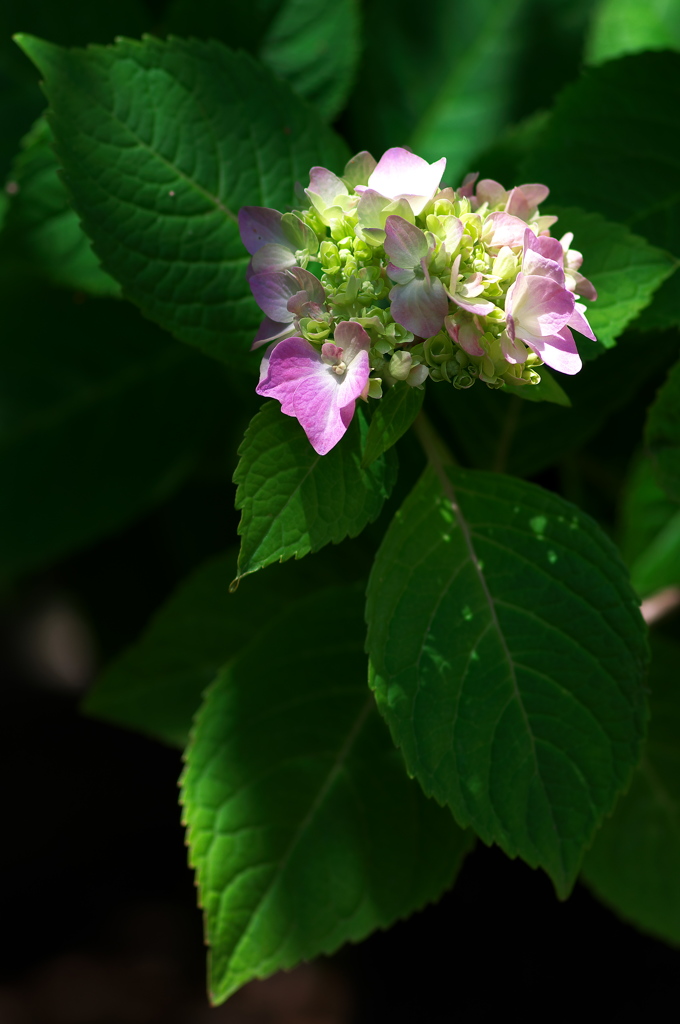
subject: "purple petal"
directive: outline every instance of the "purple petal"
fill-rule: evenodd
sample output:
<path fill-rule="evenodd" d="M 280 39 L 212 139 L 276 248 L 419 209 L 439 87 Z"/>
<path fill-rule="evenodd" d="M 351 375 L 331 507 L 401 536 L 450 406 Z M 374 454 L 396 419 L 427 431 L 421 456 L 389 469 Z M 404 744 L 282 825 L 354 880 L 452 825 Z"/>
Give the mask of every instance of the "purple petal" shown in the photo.
<path fill-rule="evenodd" d="M 542 184 L 535 183 L 525 184 L 518 186 L 530 205 L 534 208 L 538 206 L 547 199 L 550 191 L 548 187 Z"/>
<path fill-rule="evenodd" d="M 293 315 L 288 308 L 288 300 L 300 290 L 300 285 L 291 271 L 285 271 L 257 274 L 252 277 L 249 282 L 251 290 L 256 301 L 268 318 L 280 323 L 290 323 L 293 319 Z"/>
<path fill-rule="evenodd" d="M 571 270 L 571 276 L 574 281 L 574 289 L 577 294 L 582 297 L 594 301 L 597 299 L 597 293 L 595 288 L 591 282 L 576 270 Z"/>
<path fill-rule="evenodd" d="M 393 215 L 387 218 L 385 224 L 386 238 L 384 244 L 385 251 L 393 264 L 402 269 L 419 267 L 421 259 L 427 256 L 429 249 L 428 241 L 423 231 L 411 224 L 403 218 Z"/>
<path fill-rule="evenodd" d="M 565 327 L 557 335 L 541 338 L 529 345 L 546 365 L 563 373 L 571 375 L 575 374 L 582 368 L 582 363 L 572 335 L 569 329 Z"/>
<path fill-rule="evenodd" d="M 267 208 L 246 206 L 241 208 L 238 214 L 238 223 L 242 242 L 250 254 L 254 254 L 264 245 L 268 243 L 276 243 L 290 249 L 290 245 L 281 227 L 282 214 L 276 210 Z"/>
<path fill-rule="evenodd" d="M 258 330 L 251 346 L 251 351 L 261 347 L 263 345 L 281 338 L 285 335 L 288 335 L 295 330 L 291 322 L 284 323 L 276 322 L 265 316 Z"/>
<path fill-rule="evenodd" d="M 289 269 L 297 265 L 295 257 L 290 249 L 276 243 L 265 243 L 253 256 L 249 268 L 249 275 Z"/>
<path fill-rule="evenodd" d="M 394 319 L 412 333 L 423 338 L 429 338 L 438 332 L 441 328 L 448 310 L 448 300 L 444 287 L 439 279 L 435 278 L 429 283 L 423 279 L 415 279 L 403 286 L 396 285 L 390 292 L 391 312 Z"/>
<path fill-rule="evenodd" d="M 495 306 L 494 302 L 481 298 L 466 298 L 459 293 L 449 294 L 450 299 L 459 307 L 471 313 L 482 316 L 486 316 L 494 310 Z"/>
<path fill-rule="evenodd" d="M 391 263 L 389 263 L 386 268 L 386 274 L 395 284 L 404 285 L 408 284 L 414 277 L 414 271 L 411 269 L 406 269 L 398 267 Z"/>
<path fill-rule="evenodd" d="M 523 241 L 524 251 L 531 250 L 552 261 L 562 266 L 564 261 L 564 250 L 559 240 L 547 235 L 537 236 L 529 227 L 525 231 Z"/>

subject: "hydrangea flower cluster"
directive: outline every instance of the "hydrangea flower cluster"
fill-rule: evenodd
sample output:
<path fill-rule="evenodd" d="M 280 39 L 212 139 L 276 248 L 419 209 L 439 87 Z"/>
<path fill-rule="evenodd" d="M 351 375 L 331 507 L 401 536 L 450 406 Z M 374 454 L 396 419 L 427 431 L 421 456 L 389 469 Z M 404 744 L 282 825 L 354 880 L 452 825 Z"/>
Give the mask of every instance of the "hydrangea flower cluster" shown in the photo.
<path fill-rule="evenodd" d="M 251 290 L 265 316 L 252 347 L 266 346 L 257 393 L 280 400 L 283 412 L 298 419 L 317 453 L 326 454 L 343 436 L 353 416 L 357 399 L 378 398 L 398 380 L 420 388 L 428 377 L 462 389 L 481 381 L 491 388 L 532 386 L 541 380 L 537 368 L 543 364 L 572 375 L 582 367 L 571 329 L 595 340 L 578 297 L 595 300 L 595 288 L 580 272 L 582 254 L 570 248 L 573 234 L 553 239 L 549 230 L 557 218 L 538 213 L 550 190 L 542 184 L 526 184 L 507 191 L 497 182 L 470 174 L 458 189 L 440 188 L 446 158 L 432 164 L 403 148 L 392 148 L 377 162 L 365 151 L 350 159 L 341 178 L 323 167 L 311 168 L 309 186 L 300 192 L 300 209 L 285 213 L 262 207 L 243 207 L 238 215 L 241 237 L 252 258 L 247 271 Z"/>

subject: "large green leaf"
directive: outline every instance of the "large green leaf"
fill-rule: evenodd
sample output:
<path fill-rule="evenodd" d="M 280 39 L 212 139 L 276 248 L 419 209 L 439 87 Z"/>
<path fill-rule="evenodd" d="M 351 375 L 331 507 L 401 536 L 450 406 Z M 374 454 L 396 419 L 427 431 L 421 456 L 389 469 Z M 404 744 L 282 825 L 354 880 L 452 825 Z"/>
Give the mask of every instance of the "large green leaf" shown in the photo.
<path fill-rule="evenodd" d="M 680 161 L 674 141 L 680 131 L 680 53 L 646 53 L 628 57 L 587 70 L 577 82 L 564 89 L 545 130 L 523 165 L 522 180 L 545 182 L 551 189 L 552 199 L 560 205 L 574 205 L 598 211 L 612 220 L 621 222 L 656 245 L 680 255 L 680 191 L 677 186 Z"/>
<path fill-rule="evenodd" d="M 626 488 L 622 511 L 621 548 L 625 559 L 630 568 L 632 584 L 639 595 L 644 597 L 672 585 L 680 585 L 680 503 L 671 500 L 657 483 L 650 460 L 645 458 L 637 463 Z"/>
<path fill-rule="evenodd" d="M 494 474 L 440 468 L 427 470 L 395 518 L 377 555 L 367 592 L 368 646 L 377 701 L 411 773 L 418 778 L 427 794 L 450 806 L 459 824 L 472 827 L 486 843 L 496 842 L 509 854 L 546 869 L 562 897 L 568 893 L 577 874 L 584 849 L 626 785 L 639 756 L 646 715 L 642 685 L 646 663 L 645 627 L 618 551 L 593 521 L 563 499 L 524 482 Z"/>
<path fill-rule="evenodd" d="M 172 39 L 167 43 L 148 37 L 141 43 L 122 39 L 114 46 L 68 51 L 25 35 L 19 41 L 43 74 L 57 153 L 77 212 L 103 266 L 144 313 L 180 338 L 229 363 L 248 364 L 247 348 L 260 317 L 244 276 L 249 257 L 240 241 L 236 219 L 239 207 L 247 203 L 284 209 L 292 201 L 295 182 L 305 180 L 313 163 L 338 167 L 346 154 L 342 143 L 290 89 L 245 53 L 234 53 L 219 43 Z"/>
<path fill-rule="evenodd" d="M 598 214 L 585 212 L 575 208 L 565 209 L 546 204 L 546 211 L 557 214 L 559 230 L 552 229 L 558 235 L 567 230 L 575 234 L 573 246 L 585 256 L 582 271 L 594 284 L 598 293 L 597 301 L 588 304 L 587 317 L 598 340 L 596 347 L 585 340 L 579 348 L 584 358 L 592 358 L 613 345 L 624 330 L 650 302 L 655 291 L 677 268 L 678 262 L 671 254 L 651 245 L 643 238 L 630 232 L 623 226 L 606 220 Z"/>
<path fill-rule="evenodd" d="M 365 470 L 361 468 L 368 426 L 362 410 L 357 409 L 346 435 L 328 454 L 321 456 L 314 451 L 296 419 L 282 415 L 279 402 L 269 401 L 252 420 L 239 451 L 240 460 L 233 478 L 237 485 L 236 508 L 243 511 L 238 531 L 242 539 L 238 563 L 239 578 L 275 562 L 317 551 L 327 543 L 338 543 L 346 537 L 355 537 L 377 517 L 396 480 L 396 458 L 393 451 L 380 456 Z"/>
<path fill-rule="evenodd" d="M 455 391 L 443 382 L 430 389 L 428 401 L 451 433 L 451 441 L 456 453 L 471 466 L 529 476 L 556 462 L 565 454 L 576 449 L 600 429 L 608 417 L 638 393 L 643 384 L 677 356 L 677 335 L 670 334 L 655 336 L 651 345 L 648 336 L 630 333 L 623 336 L 615 347 L 596 360 L 585 363 L 583 369 L 573 377 L 558 374 L 558 380 L 571 401 L 571 408 L 564 408 L 548 403 L 535 404 L 521 401 L 515 395 L 491 390 L 477 383 L 467 391 Z M 583 355 L 594 343 L 584 338 L 581 349 Z"/>
<path fill-rule="evenodd" d="M 74 301 L 70 294 L 36 288 L 35 282 L 15 283 L 4 266 L 2 292 L 3 323 L 0 386 L 0 473 L 3 495 L 0 505 L 0 573 L 11 574 L 32 568 L 115 529 L 164 498 L 192 471 L 209 435 L 220 420 L 230 395 L 223 377 L 209 360 L 168 339 L 127 304 L 109 300 Z"/>
<path fill-rule="evenodd" d="M 320 554 L 315 559 L 290 562 L 249 579 L 234 592 L 229 590 L 236 571 L 237 553 L 235 549 L 202 566 L 184 582 L 158 612 L 136 644 L 129 648 L 104 671 L 86 697 L 83 710 L 93 715 L 152 735 L 172 745 L 184 746 L 188 738 L 192 719 L 199 706 L 203 692 L 221 667 L 247 646 L 283 607 L 314 589 L 329 585 L 337 576 L 339 563 Z M 341 567 L 348 569 L 345 558 Z M 354 565 L 350 562 L 350 579 Z"/>
<path fill-rule="evenodd" d="M 366 467 L 396 443 L 410 427 L 421 408 L 424 396 L 424 388 L 414 388 L 402 381 L 388 389 L 373 412 L 367 437 L 362 465 Z"/>
<path fill-rule="evenodd" d="M 583 877 L 600 899 L 637 926 L 675 944 L 680 944 L 680 749 L 680 692 L 678 686 L 680 671 L 680 646 L 662 637 L 653 637 L 651 670 L 649 679 L 651 720 L 641 763 L 633 778 L 630 789 L 619 801 L 611 818 L 604 823 L 584 861 Z"/>
<path fill-rule="evenodd" d="M 226 4 L 221 0 L 176 0 L 170 6 L 163 27 L 169 34 L 219 39 L 234 48 L 246 48 L 278 75 L 287 79 L 298 93 L 317 106 L 325 117 L 332 118 L 341 110 L 353 81 L 360 48 L 360 14 L 358 0 L 255 0 L 248 4 Z"/>
<path fill-rule="evenodd" d="M 210 952 L 210 985 L 214 1001 L 221 1002 L 244 983 L 359 939 L 424 905 L 450 885 L 472 837 L 456 827 L 449 813 L 425 798 L 417 784 L 409 780 L 366 686 L 361 590 L 344 587 L 314 594 L 272 620 L 265 631 L 217 678 L 199 714 L 188 750 L 182 797 L 192 864 L 196 869 Z"/>
<path fill-rule="evenodd" d="M 657 479 L 670 498 L 680 502 L 680 361 L 671 370 L 666 381 L 658 393 L 655 401 L 649 409 L 645 432 L 645 440 L 648 447 Z"/>
<path fill-rule="evenodd" d="M 52 147 L 51 133 L 44 118 L 40 118 L 22 142 L 22 149 L 11 170 L 11 198 L 0 243 L 14 259 L 21 258 L 56 284 L 99 295 L 115 296 L 121 292 L 118 284 L 102 270 L 69 202 L 67 191 L 57 172 L 58 163 Z"/>
<path fill-rule="evenodd" d="M 627 54 L 649 50 L 671 48 L 680 49 L 680 3 L 676 0 L 649 0 L 643 5 L 637 0 L 600 0 L 590 30 L 586 46 L 586 59 L 588 63 L 597 64 Z"/>

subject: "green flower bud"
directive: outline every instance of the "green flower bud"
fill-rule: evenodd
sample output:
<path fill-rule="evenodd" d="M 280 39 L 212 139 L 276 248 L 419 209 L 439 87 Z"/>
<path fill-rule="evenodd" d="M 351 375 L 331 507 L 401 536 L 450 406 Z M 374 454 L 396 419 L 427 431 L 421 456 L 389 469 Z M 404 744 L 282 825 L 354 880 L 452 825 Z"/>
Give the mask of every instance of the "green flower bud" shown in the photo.
<path fill-rule="evenodd" d="M 331 324 L 309 318 L 302 318 L 300 321 L 300 332 L 305 339 L 313 343 L 323 342 L 331 333 Z"/>
<path fill-rule="evenodd" d="M 424 357 L 428 364 L 433 365 L 445 363 L 450 360 L 453 354 L 453 344 L 447 333 L 441 332 L 426 341 L 423 346 L 424 352 Z"/>
<path fill-rule="evenodd" d="M 382 381 L 378 378 L 369 378 L 368 385 L 368 396 L 371 398 L 378 399 L 382 397 Z"/>

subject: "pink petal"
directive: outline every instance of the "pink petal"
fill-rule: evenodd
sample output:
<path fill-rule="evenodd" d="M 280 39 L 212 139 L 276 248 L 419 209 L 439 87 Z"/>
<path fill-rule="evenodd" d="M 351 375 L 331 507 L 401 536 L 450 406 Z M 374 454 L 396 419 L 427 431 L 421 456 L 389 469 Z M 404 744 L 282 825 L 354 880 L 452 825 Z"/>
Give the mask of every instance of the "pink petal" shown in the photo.
<path fill-rule="evenodd" d="M 486 216 L 483 227 L 483 240 L 489 248 L 499 248 L 506 244 L 511 248 L 523 245 L 526 226 L 525 222 L 507 213 L 501 212 L 494 212 Z"/>
<path fill-rule="evenodd" d="M 486 353 L 479 343 L 479 339 L 481 335 L 472 322 L 466 322 L 462 324 L 457 324 L 452 316 L 445 317 L 445 326 L 447 331 L 453 340 L 459 344 L 461 348 L 470 355 L 480 357 L 485 355 Z"/>
<path fill-rule="evenodd" d="M 254 254 L 264 245 L 268 243 L 275 243 L 290 248 L 288 241 L 281 227 L 282 214 L 276 210 L 267 208 L 246 206 L 241 208 L 238 214 L 239 229 L 242 241 L 249 253 Z"/>
<path fill-rule="evenodd" d="M 440 280 L 434 277 L 429 284 L 425 279 L 414 279 L 406 285 L 396 285 L 389 293 L 392 317 L 400 324 L 417 336 L 428 338 L 437 333 L 441 328 L 448 310 L 448 301 L 445 289 Z"/>
<path fill-rule="evenodd" d="M 511 339 L 516 335 L 526 342 L 532 344 L 538 339 L 555 335 L 565 327 L 574 310 L 574 297 L 570 292 L 548 277 L 533 275 L 526 275 L 520 272 L 507 294 L 505 308 L 508 321 L 508 333 Z"/>
<path fill-rule="evenodd" d="M 461 185 L 456 190 L 459 196 L 468 198 L 472 198 L 474 191 L 474 186 L 479 176 L 479 172 L 469 173 L 464 179 Z"/>
<path fill-rule="evenodd" d="M 482 179 L 478 184 L 476 190 L 476 196 L 480 203 L 487 203 L 491 206 L 495 206 L 505 201 L 508 194 L 506 190 L 500 183 L 492 179 Z"/>
<path fill-rule="evenodd" d="M 530 343 L 530 346 L 546 365 L 563 373 L 571 375 L 575 374 L 582 368 L 582 362 L 569 328 L 565 327 L 558 334 L 542 338 Z"/>
<path fill-rule="evenodd" d="M 393 264 L 403 269 L 417 267 L 429 251 L 429 245 L 424 232 L 399 216 L 391 215 L 386 220 L 385 226 L 386 236 L 384 244 L 385 251 Z"/>
<path fill-rule="evenodd" d="M 593 341 L 597 340 L 583 312 L 578 308 L 579 304 L 576 304 L 572 315 L 567 322 L 567 326 L 577 331 Z"/>
<path fill-rule="evenodd" d="M 315 166 L 310 170 L 310 183 L 309 188 L 304 191 L 308 194 L 311 193 L 321 198 L 327 207 L 335 205 L 336 198 L 340 195 L 347 195 L 348 191 L 346 186 L 339 177 L 329 170 L 323 167 Z"/>
<path fill-rule="evenodd" d="M 591 282 L 576 270 L 570 272 L 574 282 L 574 289 L 577 294 L 582 297 L 594 301 L 597 299 L 597 293 L 595 288 Z"/>
<path fill-rule="evenodd" d="M 529 250 L 536 252 L 545 258 L 563 266 L 564 258 L 564 252 L 559 240 L 547 235 L 537 236 L 530 228 L 526 228 L 524 235 L 523 243 L 525 253 Z"/>
<path fill-rule="evenodd" d="M 523 184 L 519 188 L 527 200 L 530 205 L 534 208 L 538 206 L 547 199 L 550 191 L 547 186 L 537 183 Z"/>
<path fill-rule="evenodd" d="M 446 165 L 446 158 L 442 158 L 438 161 L 430 165 L 424 159 L 400 147 L 394 147 L 385 152 L 368 180 L 368 187 L 392 199 L 404 197 L 408 199 L 415 214 L 419 214 L 438 188 Z"/>
<path fill-rule="evenodd" d="M 368 352 L 370 345 L 370 337 L 361 325 L 352 321 L 342 321 L 336 326 L 334 337 L 336 342 L 343 349 L 345 362 L 349 364 L 362 352 Z"/>

